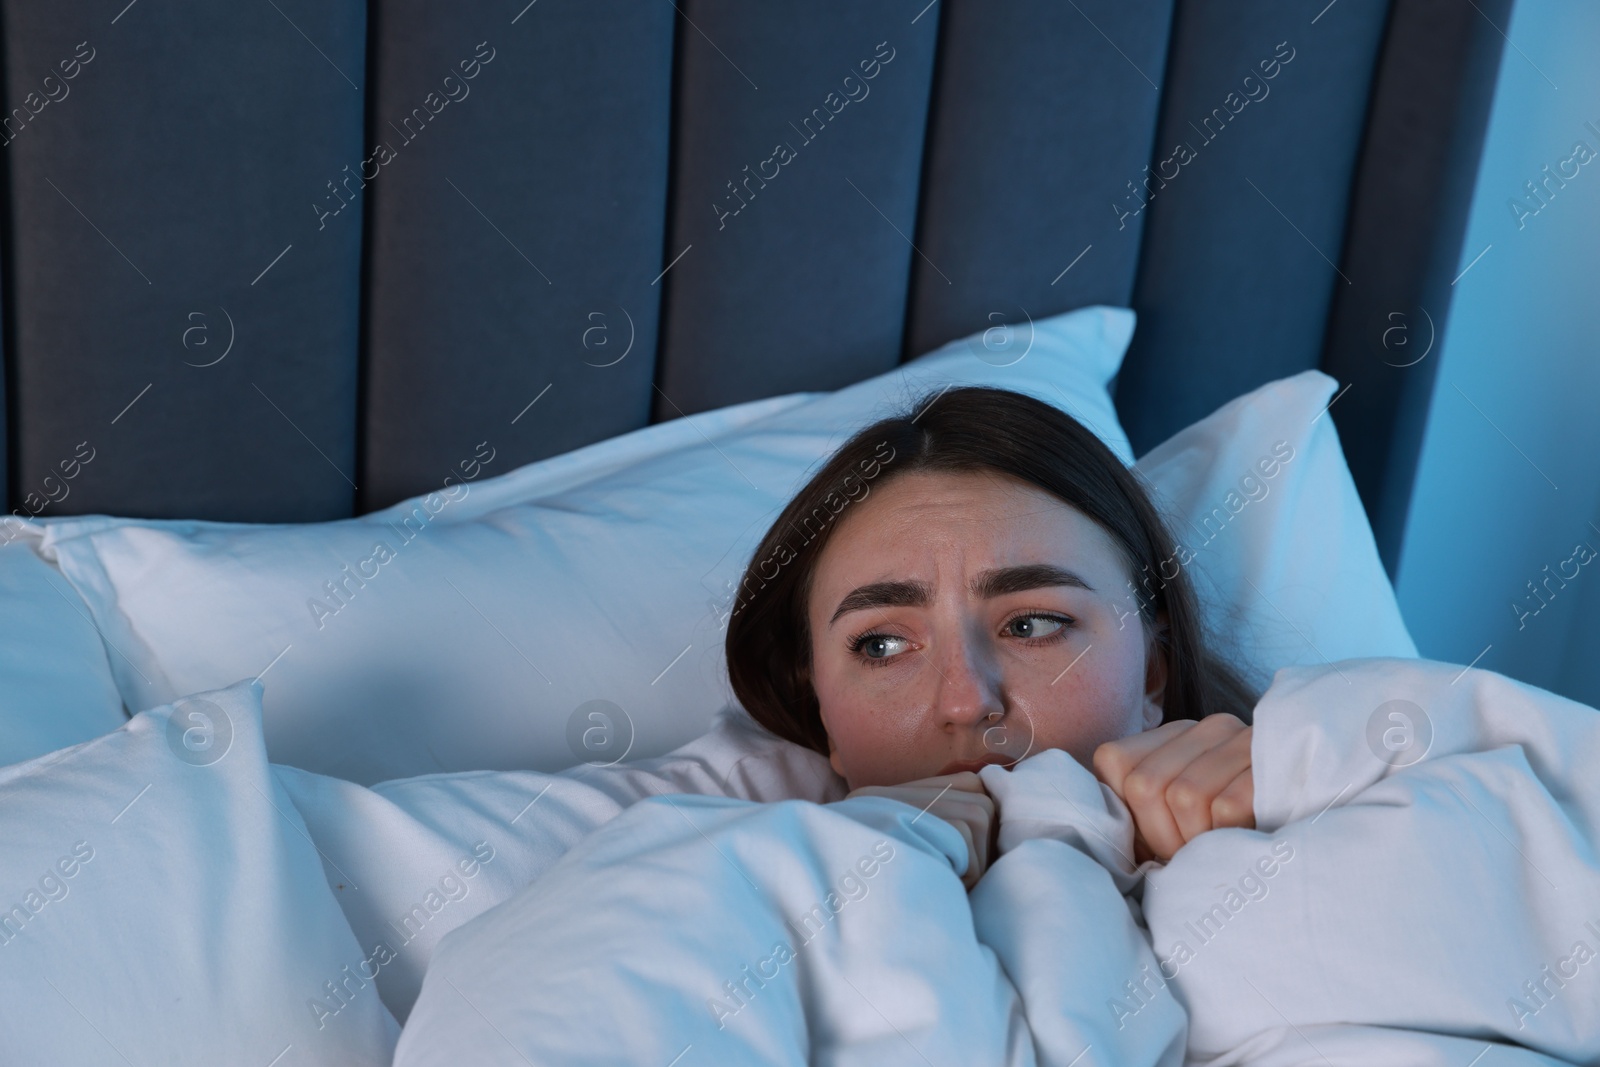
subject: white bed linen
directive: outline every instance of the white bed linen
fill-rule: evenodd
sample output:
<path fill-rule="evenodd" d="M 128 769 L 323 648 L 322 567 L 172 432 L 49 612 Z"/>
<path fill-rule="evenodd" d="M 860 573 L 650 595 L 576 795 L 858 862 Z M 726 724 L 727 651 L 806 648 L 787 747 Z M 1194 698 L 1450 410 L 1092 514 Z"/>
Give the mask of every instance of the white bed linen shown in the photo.
<path fill-rule="evenodd" d="M 1255 711 L 1256 830 L 1218 829 L 1191 842 L 1166 865 L 1132 866 L 1127 808 L 1087 771 L 1057 751 L 980 772 L 1001 810 L 1001 856 L 968 897 L 959 886 L 966 852 L 953 828 L 897 801 L 864 797 L 825 805 L 663 795 L 639 803 L 585 838 L 529 887 L 442 939 L 398 1045 L 396 1064 L 563 1062 L 913 1063 L 1244 1064 L 1600 1064 L 1600 712 L 1495 674 L 1420 660 L 1370 659 L 1282 669 Z M 834 891 L 837 908 L 814 940 L 799 940 L 794 923 Z M 869 876 L 857 863 L 888 845 L 895 853 Z M 1216 904 L 1206 942 L 1191 929 Z M 1406 750 L 1406 725 L 1429 743 Z M 1536 998 L 1523 983 L 1544 980 L 1547 992 Z M 740 999 L 724 982 L 747 983 Z"/>
<path fill-rule="evenodd" d="M 967 863 L 965 844 L 950 824 L 886 797 L 856 797 L 822 806 L 801 800 L 762 804 L 721 797 L 665 796 L 644 800 L 584 840 L 528 889 L 447 936 L 439 946 L 396 1052 L 396 1067 L 426 1064 L 826 1064 L 835 1067 L 949 1064 L 1177 1066 L 1183 1055 L 1186 1018 L 1171 996 L 1152 1001 L 1138 1027 L 1119 1026 L 1102 1005 L 1109 992 L 1156 961 L 1112 875 L 1088 852 L 1048 837 L 1013 842 L 968 897 L 958 877 Z M 1107 823 L 1101 787 L 1085 772 L 1060 774 L 1066 755 L 1052 751 L 1030 761 L 1038 789 L 1064 783 L 1091 822 Z"/>
<path fill-rule="evenodd" d="M 17 763 L 103 735 L 128 721 L 103 646 L 88 609 L 75 589 L 34 550 L 41 533 L 12 519 L 0 527 L 0 692 L 0 766 Z"/>
<path fill-rule="evenodd" d="M 356 940 L 328 888 L 321 863 L 290 801 L 274 784 L 261 736 L 260 683 L 248 680 L 142 713 L 98 738 L 0 770 L 0 1065 L 103 1064 L 172 1067 L 377 1067 L 389 1063 L 400 1028 L 370 987 Z"/>
<path fill-rule="evenodd" d="M 664 756 L 607 766 L 585 764 L 556 774 L 488 771 L 430 775 L 365 786 L 276 764 L 274 774 L 303 817 L 322 858 L 329 883 L 365 953 L 377 969 L 375 981 L 386 1007 L 404 1023 L 440 937 L 537 879 L 571 847 L 637 801 L 664 793 L 709 794 L 764 802 L 801 797 L 820 802 L 842 799 L 847 789 L 822 755 L 771 735 L 734 705 L 719 711 L 709 732 Z"/>
<path fill-rule="evenodd" d="M 1600 712 L 1495 673 L 1428 661 L 1368 659 L 1283 669 L 1256 710 L 1253 739 L 1256 830 L 1224 829 L 1199 836 L 1149 879 L 1142 898 L 1155 950 L 1190 1013 L 1190 1056 L 1195 1064 L 1357 1063 L 1374 1065 L 1465 1064 L 1496 1042 L 1479 1065 L 1600 1061 Z M 1240 882 L 1274 846 L 1293 857 L 1242 888 Z M 1543 1055 L 1517 1053 L 1510 1042 Z M 1204 928 L 1198 921 L 1220 905 Z"/>

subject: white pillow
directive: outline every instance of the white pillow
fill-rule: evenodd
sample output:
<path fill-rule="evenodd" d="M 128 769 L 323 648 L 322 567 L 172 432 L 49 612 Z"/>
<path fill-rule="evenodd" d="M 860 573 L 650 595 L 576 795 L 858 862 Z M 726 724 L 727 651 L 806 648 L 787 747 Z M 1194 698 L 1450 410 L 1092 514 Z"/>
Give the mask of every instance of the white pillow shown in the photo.
<path fill-rule="evenodd" d="M 260 686 L 241 682 L 137 715 L 120 728 L 99 738 L 0 771 L 0 1062 L 10 1063 L 309 1064 L 389 1064 L 400 1029 L 371 986 L 370 966 L 334 899 L 302 819 L 268 770 L 259 728 Z"/>
<path fill-rule="evenodd" d="M 1320 371 L 1310 370 L 1267 384 L 1232 401 L 1140 457 L 1133 468 L 1146 478 L 1176 540 L 1163 567 L 1169 577 L 1181 565 L 1189 568 L 1206 621 L 1257 692 L 1265 692 L 1277 668 L 1371 656 L 1415 658 L 1418 650 L 1407 630 L 1326 406 L 1338 383 Z"/>
<path fill-rule="evenodd" d="M 8 520 L 0 529 L 0 766 L 18 762 L 97 737 L 123 725 L 128 719 L 102 644 L 88 608 L 76 590 L 33 550 L 42 532 Z"/>
<path fill-rule="evenodd" d="M 722 708 L 709 732 L 665 756 L 611 765 L 586 764 L 551 775 L 524 771 L 480 771 L 419 776 L 367 787 L 285 766 L 273 767 L 326 861 L 325 872 L 359 942 L 370 949 L 382 942 L 393 957 L 375 979 L 385 1004 L 402 1024 L 411 1010 L 435 946 L 445 934 L 536 880 L 574 844 L 639 800 L 666 792 L 717 795 L 764 802 L 804 797 L 822 803 L 842 799 L 849 790 L 822 755 L 771 735 L 734 705 Z"/>
<path fill-rule="evenodd" d="M 1129 463 L 1133 457 L 1105 388 L 1120 366 L 1134 321 L 1128 309 L 1092 307 L 1038 321 L 1029 329 L 978 333 L 883 375 L 833 393 L 769 400 L 663 424 L 482 482 L 468 482 L 495 453 L 487 441 L 441 491 L 364 518 L 303 526 L 86 519 L 51 521 L 41 549 L 82 593 L 109 641 L 130 658 L 112 662 L 125 702 L 136 709 L 270 670 L 265 709 L 267 747 L 274 761 L 364 783 L 440 770 L 511 767 L 553 771 L 589 758 L 587 706 L 598 699 L 620 709 L 614 757 L 660 755 L 705 732 L 716 709 L 732 699 L 723 658 L 723 617 L 744 564 L 766 527 L 818 464 L 861 426 L 947 383 L 1013 388 L 1069 408 Z"/>

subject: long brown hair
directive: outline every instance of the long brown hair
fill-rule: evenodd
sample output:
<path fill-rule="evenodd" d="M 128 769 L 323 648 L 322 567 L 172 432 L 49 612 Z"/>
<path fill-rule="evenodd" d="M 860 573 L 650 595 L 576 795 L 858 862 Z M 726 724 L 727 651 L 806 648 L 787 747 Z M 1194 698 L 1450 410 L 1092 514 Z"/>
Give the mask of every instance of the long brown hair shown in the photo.
<path fill-rule="evenodd" d="M 1168 575 L 1173 539 L 1138 473 L 1130 469 L 1096 436 L 1065 412 L 1025 394 L 989 387 L 961 387 L 923 396 L 907 409 L 863 428 L 840 447 L 786 506 L 753 553 L 736 593 L 724 645 L 733 693 L 755 720 L 775 734 L 826 755 L 830 749 L 810 677 L 811 647 L 807 606 L 816 563 L 843 510 L 889 480 L 915 471 L 952 472 L 998 471 L 1028 482 L 1082 512 L 1109 533 L 1128 566 L 1130 594 L 1146 632 L 1165 652 L 1167 671 L 1162 705 L 1164 722 L 1227 712 L 1248 723 L 1257 698 L 1232 663 L 1212 649 L 1189 576 L 1181 566 Z"/>

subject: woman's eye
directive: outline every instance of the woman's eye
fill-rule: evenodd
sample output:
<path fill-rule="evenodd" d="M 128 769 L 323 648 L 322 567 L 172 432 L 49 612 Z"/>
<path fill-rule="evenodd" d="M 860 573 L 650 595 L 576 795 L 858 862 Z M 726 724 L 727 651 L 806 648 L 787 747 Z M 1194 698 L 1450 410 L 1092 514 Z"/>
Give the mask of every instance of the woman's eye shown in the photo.
<path fill-rule="evenodd" d="M 1011 636 L 1026 638 L 1038 638 L 1052 636 L 1066 627 L 1070 621 L 1059 616 L 1035 614 L 1017 617 L 1006 624 L 1006 628 Z"/>
<path fill-rule="evenodd" d="M 887 634 L 870 633 L 862 635 L 851 642 L 851 651 L 868 660 L 880 662 L 903 650 L 895 644 L 904 645 L 907 639 Z"/>

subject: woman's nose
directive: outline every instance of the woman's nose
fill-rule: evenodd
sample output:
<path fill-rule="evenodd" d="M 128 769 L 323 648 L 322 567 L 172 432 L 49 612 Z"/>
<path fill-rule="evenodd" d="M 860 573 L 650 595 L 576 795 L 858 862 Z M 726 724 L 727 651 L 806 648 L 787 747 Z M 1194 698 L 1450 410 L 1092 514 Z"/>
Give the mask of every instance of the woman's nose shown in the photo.
<path fill-rule="evenodd" d="M 1002 683 L 994 650 L 978 637 L 962 635 L 949 643 L 942 654 L 935 659 L 938 672 L 936 679 L 935 710 L 942 721 L 964 725 L 980 723 L 1004 710 L 1001 695 Z"/>

